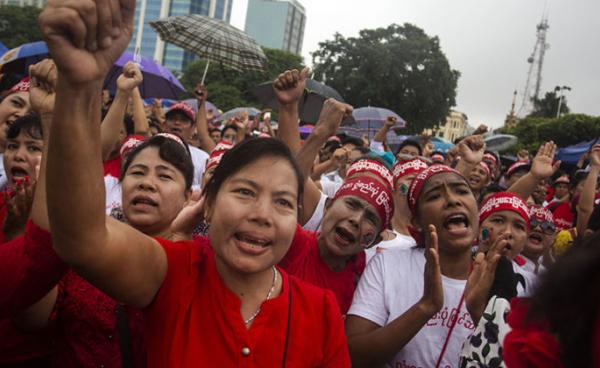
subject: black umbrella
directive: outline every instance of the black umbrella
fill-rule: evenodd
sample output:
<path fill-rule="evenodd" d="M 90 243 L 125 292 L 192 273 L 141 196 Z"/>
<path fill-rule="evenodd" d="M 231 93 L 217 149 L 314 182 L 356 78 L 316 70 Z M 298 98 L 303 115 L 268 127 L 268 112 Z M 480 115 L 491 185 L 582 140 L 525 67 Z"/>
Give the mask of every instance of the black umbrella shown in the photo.
<path fill-rule="evenodd" d="M 324 102 L 328 98 L 333 98 L 341 102 L 345 102 L 341 95 L 334 89 L 322 83 L 310 79 L 306 79 L 305 90 L 304 95 L 300 102 L 300 117 L 301 121 L 309 123 L 316 123 Z M 264 107 L 274 109 L 278 109 L 278 102 L 274 91 L 272 82 L 267 82 L 261 84 L 253 89 L 253 94 Z"/>

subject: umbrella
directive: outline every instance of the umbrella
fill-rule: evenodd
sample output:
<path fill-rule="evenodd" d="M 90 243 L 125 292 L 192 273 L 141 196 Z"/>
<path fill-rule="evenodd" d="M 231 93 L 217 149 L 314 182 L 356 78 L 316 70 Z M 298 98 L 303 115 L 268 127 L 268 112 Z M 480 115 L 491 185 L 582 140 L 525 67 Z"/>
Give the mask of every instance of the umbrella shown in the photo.
<path fill-rule="evenodd" d="M 250 37 L 242 31 L 220 20 L 196 14 L 191 15 L 170 17 L 156 21 L 150 23 L 163 41 L 172 43 L 207 60 L 206 66 L 202 80 L 204 82 L 210 61 L 217 62 L 242 72 L 247 71 L 265 71 L 267 60 L 262 48 Z"/>
<path fill-rule="evenodd" d="M 128 52 L 124 52 L 110 69 L 104 82 L 104 88 L 114 92 L 116 89 L 116 81 L 123 71 L 123 67 L 127 62 L 132 61 L 139 64 L 144 79 L 142 83 L 139 87 L 140 93 L 143 98 L 151 98 L 149 97 L 176 99 L 186 90 L 184 88 L 174 75 L 167 69 L 148 58 Z"/>
<path fill-rule="evenodd" d="M 594 144 L 597 144 L 600 138 L 598 138 L 585 142 L 581 142 L 577 144 L 570 146 L 558 149 L 556 155 L 556 159 L 561 161 L 564 163 L 574 165 L 578 162 L 582 155 L 590 151 Z"/>
<path fill-rule="evenodd" d="M 247 112 L 250 118 L 255 117 L 255 116 L 260 114 L 261 111 L 256 108 L 252 107 L 238 107 L 240 108 L 235 108 L 224 113 L 214 121 L 226 121 L 237 116 L 242 113 Z"/>
<path fill-rule="evenodd" d="M 0 55 L 3 55 L 7 50 L 8 52 L 8 49 L 1 41 L 0 44 Z"/>
<path fill-rule="evenodd" d="M 273 82 L 267 82 L 261 84 L 254 88 L 252 92 L 259 102 L 265 107 L 273 109 L 278 109 L 278 103 L 273 86 Z M 312 93 L 328 98 L 334 98 L 339 101 L 345 102 L 341 95 L 334 89 L 322 83 L 310 79 L 306 79 L 305 86 L 305 95 Z"/>
<path fill-rule="evenodd" d="M 39 42 L 27 43 L 12 49 L 4 53 L 0 59 L 0 71 L 7 73 L 11 73 L 20 75 L 27 74 L 29 66 L 49 57 L 49 52 L 46 43 L 42 41 L 37 41 Z"/>
<path fill-rule="evenodd" d="M 382 127 L 385 122 L 387 118 L 391 116 L 395 118 L 397 122 L 395 128 L 406 128 L 406 121 L 396 113 L 388 109 L 379 107 L 370 107 L 363 107 L 355 109 L 352 114 L 354 119 L 357 123 L 367 123 L 369 126 L 374 125 L 378 129 Z"/>
<path fill-rule="evenodd" d="M 431 140 L 434 145 L 434 150 L 436 151 L 440 151 L 445 153 L 456 145 L 442 138 L 438 137 L 432 137 Z"/>

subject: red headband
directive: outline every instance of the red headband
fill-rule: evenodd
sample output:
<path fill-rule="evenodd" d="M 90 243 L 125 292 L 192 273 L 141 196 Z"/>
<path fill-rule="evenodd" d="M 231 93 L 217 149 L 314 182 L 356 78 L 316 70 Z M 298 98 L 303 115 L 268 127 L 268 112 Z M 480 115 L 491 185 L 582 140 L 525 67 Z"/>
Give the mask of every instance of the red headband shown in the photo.
<path fill-rule="evenodd" d="M 481 225 L 488 217 L 494 213 L 502 211 L 512 211 L 520 215 L 529 227 L 530 220 L 529 209 L 523 200 L 512 192 L 498 192 L 489 197 L 482 205 L 479 216 L 479 221 Z"/>
<path fill-rule="evenodd" d="M 387 183 L 389 184 L 390 189 L 393 188 L 393 178 L 392 174 L 389 169 L 382 164 L 377 161 L 369 159 L 361 159 L 354 162 L 348 169 L 346 175 L 349 178 L 358 173 L 362 173 L 367 172 L 371 173 L 383 179 Z"/>
<path fill-rule="evenodd" d="M 183 141 L 180 137 L 174 134 L 170 133 L 159 133 L 154 136 L 161 136 L 174 141 L 180 144 L 183 148 L 187 150 L 187 147 Z"/>
<path fill-rule="evenodd" d="M 30 80 L 29 76 L 26 76 L 18 83 L 13 86 L 9 91 L 9 95 L 14 93 L 23 92 L 29 92 L 30 88 Z"/>
<path fill-rule="evenodd" d="M 529 162 L 521 161 L 515 163 L 509 167 L 506 173 L 507 178 L 508 177 L 512 176 L 514 172 L 521 168 L 527 168 L 528 171 L 530 169 L 530 165 Z"/>
<path fill-rule="evenodd" d="M 144 137 L 140 135 L 133 135 L 128 137 L 122 145 L 119 152 L 121 157 L 122 157 L 126 156 L 129 152 L 139 145 L 145 141 L 145 137 Z"/>
<path fill-rule="evenodd" d="M 453 173 L 459 176 L 464 179 L 463 175 L 456 170 L 448 166 L 439 164 L 434 164 L 421 172 L 417 175 L 411 184 L 409 188 L 408 195 L 408 205 L 411 212 L 413 216 L 416 216 L 416 206 L 422 190 L 425 184 L 432 176 L 443 173 Z"/>
<path fill-rule="evenodd" d="M 215 147 L 211 153 L 207 162 L 206 166 L 206 170 L 218 166 L 224 154 L 234 146 L 231 143 L 221 140 Z"/>
<path fill-rule="evenodd" d="M 479 166 L 481 166 L 488 176 L 491 176 L 491 171 L 489 166 L 483 161 L 482 160 L 479 164 Z"/>
<path fill-rule="evenodd" d="M 390 189 L 372 177 L 362 176 L 357 178 L 351 179 L 345 182 L 336 193 L 334 200 L 346 196 L 354 196 L 363 199 L 373 206 L 377 211 L 382 222 L 382 230 L 388 228 L 394 211 L 394 206 Z"/>
<path fill-rule="evenodd" d="M 551 211 L 541 206 L 537 205 L 532 205 L 530 206 L 529 207 L 529 212 L 530 218 L 534 218 L 541 221 L 546 221 L 555 224 L 554 219 L 554 217 Z"/>
<path fill-rule="evenodd" d="M 428 165 L 420 159 L 416 158 L 415 159 L 404 161 L 400 161 L 393 167 L 394 187 L 398 180 L 403 177 L 409 175 L 416 173 L 419 173 L 428 168 Z"/>
<path fill-rule="evenodd" d="M 495 156 L 491 154 L 487 153 L 483 155 L 483 160 L 487 160 L 492 161 L 494 165 L 497 165 L 497 160 Z"/>

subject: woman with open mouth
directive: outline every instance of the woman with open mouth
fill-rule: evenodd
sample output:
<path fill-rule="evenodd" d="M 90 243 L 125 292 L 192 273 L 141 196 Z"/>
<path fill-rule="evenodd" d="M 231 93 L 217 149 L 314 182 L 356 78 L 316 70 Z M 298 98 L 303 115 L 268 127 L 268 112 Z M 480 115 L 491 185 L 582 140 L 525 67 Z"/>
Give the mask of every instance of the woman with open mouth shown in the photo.
<path fill-rule="evenodd" d="M 7 132 L 9 128 L 18 118 L 23 116 L 30 110 L 29 93 L 30 84 L 28 76 L 10 89 L 8 93 L 0 102 L 0 164 L 3 164 L 1 157 L 5 149 Z M 3 189 L 7 183 L 7 176 L 0 167 L 0 189 Z"/>
<path fill-rule="evenodd" d="M 209 236 L 194 242 L 168 240 L 171 224 L 190 196 L 191 175 L 186 175 L 162 158 L 159 150 L 144 143 L 129 155 L 123 186 L 124 213 L 132 226 L 105 218 L 100 150 L 93 138 L 98 136 L 101 84 L 109 68 L 127 46 L 133 27 L 134 1 L 122 1 L 109 15 L 79 3 L 56 1 L 47 5 L 38 21 L 60 72 L 48 156 L 48 211 L 54 246 L 58 254 L 87 280 L 110 296 L 131 306 L 144 308 L 144 333 L 148 367 L 245 366 L 269 367 L 276 366 L 350 366 L 340 313 L 332 293 L 309 285 L 287 274 L 276 266 L 288 250 L 295 233 L 303 187 L 302 176 L 288 148 L 278 140 L 267 138 L 246 141 L 226 152 L 205 189 L 205 218 L 210 223 Z M 68 31 L 72 16 L 79 19 L 81 13 L 105 19 L 96 25 L 80 22 L 88 33 L 113 35 L 111 40 L 100 39 L 94 42 L 99 48 L 76 42 L 74 33 Z M 121 24 L 120 32 L 111 32 L 112 24 Z M 61 159 L 65 157 L 72 157 L 68 167 Z M 116 15 L 121 22 L 112 22 Z"/>
<path fill-rule="evenodd" d="M 470 187 L 475 197 L 479 201 L 483 190 L 490 182 L 492 178 L 491 170 L 485 162 L 481 161 L 478 165 L 473 168 L 467 179 Z"/>
<path fill-rule="evenodd" d="M 458 354 L 464 341 L 472 331 L 483 312 L 499 256 L 497 250 L 503 246 L 503 240 L 496 243 L 487 255 L 478 254 L 473 263 L 471 249 L 479 230 L 477 202 L 470 189 L 466 179 L 457 171 L 444 165 L 434 165 L 419 173 L 413 181 L 408 191 L 408 203 L 413 219 L 412 226 L 423 235 L 417 247 L 406 249 L 389 249 L 375 256 L 368 265 L 359 283 L 346 322 L 346 328 L 353 367 L 372 367 L 387 363 L 391 366 L 458 367 Z"/>

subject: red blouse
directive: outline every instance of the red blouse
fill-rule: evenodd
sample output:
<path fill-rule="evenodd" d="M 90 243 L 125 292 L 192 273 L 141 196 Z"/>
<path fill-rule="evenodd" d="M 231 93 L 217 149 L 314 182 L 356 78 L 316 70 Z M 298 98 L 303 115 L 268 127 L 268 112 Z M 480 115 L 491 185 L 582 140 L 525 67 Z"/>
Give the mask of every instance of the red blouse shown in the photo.
<path fill-rule="evenodd" d="M 117 156 L 103 163 L 104 171 L 104 176 L 110 175 L 118 179 L 120 178 L 121 162 L 122 160 L 120 155 L 117 155 Z"/>
<path fill-rule="evenodd" d="M 364 252 L 359 253 L 353 261 L 349 262 L 344 270 L 340 272 L 336 272 L 330 269 L 328 265 L 321 259 L 317 242 L 317 233 L 303 229 L 299 224 L 294 239 L 288 252 L 279 265 L 290 274 L 314 285 L 320 287 L 333 291 L 337 299 L 341 311 L 345 315 L 351 305 L 357 282 L 365 267 L 365 256 Z"/>
<path fill-rule="evenodd" d="M 157 239 L 165 250 L 168 260 L 168 269 L 166 277 L 152 304 L 145 311 L 146 320 L 145 333 L 149 367 L 280 367 L 285 357 L 285 367 L 351 367 L 341 314 L 331 293 L 307 284 L 281 271 L 283 286 L 281 295 L 263 303 L 262 309 L 248 330 L 240 314 L 240 299 L 227 288 L 217 272 L 214 253 L 207 238 L 200 238 L 195 242 L 173 242 Z"/>

